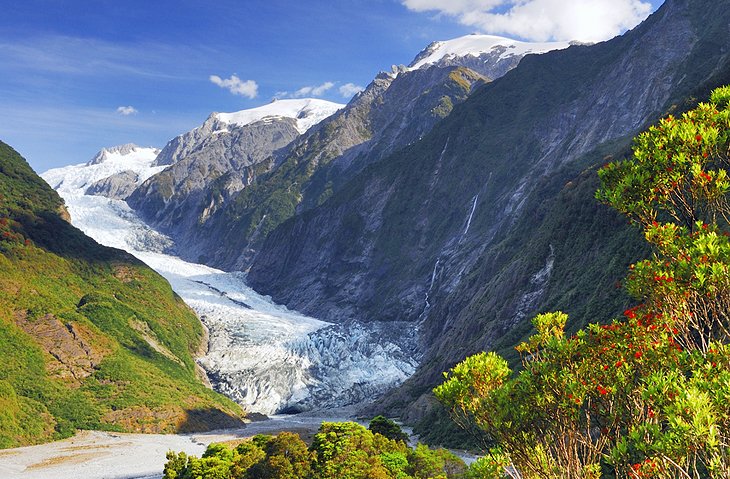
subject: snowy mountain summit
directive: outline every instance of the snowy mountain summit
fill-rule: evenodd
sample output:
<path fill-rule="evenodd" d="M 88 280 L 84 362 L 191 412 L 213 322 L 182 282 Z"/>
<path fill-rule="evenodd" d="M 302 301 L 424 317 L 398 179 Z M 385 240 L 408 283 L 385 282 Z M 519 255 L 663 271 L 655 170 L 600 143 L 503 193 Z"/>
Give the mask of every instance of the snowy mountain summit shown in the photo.
<path fill-rule="evenodd" d="M 153 167 L 152 164 L 161 150 L 151 147 L 141 147 L 131 143 L 123 145 L 105 148 L 101 150 L 87 163 L 52 169 L 43 174 L 43 178 L 55 189 L 64 193 L 79 195 L 102 193 L 106 196 L 118 198 L 123 197 L 149 177 L 161 171 L 161 167 Z M 98 191 L 102 184 L 107 186 L 103 192 Z"/>
<path fill-rule="evenodd" d="M 171 165 L 202 149 L 205 143 L 208 150 L 220 150 L 215 154 L 220 156 L 224 151 L 230 150 L 230 144 L 235 143 L 245 129 L 249 136 L 257 137 L 255 150 L 261 149 L 261 141 L 269 142 L 271 135 L 280 136 L 289 142 L 344 107 L 345 105 L 318 99 L 307 98 L 305 99 L 295 99 L 275 100 L 268 104 L 253 108 L 230 113 L 212 113 L 202 125 L 169 141 L 156 160 L 155 165 Z M 243 156 L 249 156 L 252 152 L 250 144 L 241 147 L 249 151 Z M 279 144 L 277 148 L 285 145 Z M 218 148 L 212 144 L 218 144 Z"/>
<path fill-rule="evenodd" d="M 141 147 L 133 143 L 129 143 L 121 145 L 107 148 L 102 148 L 87 164 L 89 166 L 109 161 L 113 162 L 129 155 L 138 156 L 148 156 L 152 154 L 157 155 L 160 150 L 156 148 Z"/>
<path fill-rule="evenodd" d="M 224 123 L 239 126 L 245 126 L 260 121 L 269 121 L 282 118 L 291 118 L 296 120 L 296 128 L 302 134 L 346 105 L 339 104 L 319 99 L 309 98 L 307 99 L 291 99 L 275 100 L 268 104 L 254 108 L 231 113 L 213 113 L 212 117 Z"/>
<path fill-rule="evenodd" d="M 412 63 L 408 67 L 409 71 L 436 65 L 441 66 L 462 65 L 466 63 L 472 68 L 493 78 L 497 77 L 484 69 L 494 69 L 494 65 L 502 63 L 506 66 L 519 61 L 523 57 L 528 54 L 540 54 L 555 50 L 565 49 L 572 45 L 572 42 L 558 42 L 530 43 L 493 35 L 472 34 L 445 41 L 437 41 L 432 43 L 415 57 Z"/>

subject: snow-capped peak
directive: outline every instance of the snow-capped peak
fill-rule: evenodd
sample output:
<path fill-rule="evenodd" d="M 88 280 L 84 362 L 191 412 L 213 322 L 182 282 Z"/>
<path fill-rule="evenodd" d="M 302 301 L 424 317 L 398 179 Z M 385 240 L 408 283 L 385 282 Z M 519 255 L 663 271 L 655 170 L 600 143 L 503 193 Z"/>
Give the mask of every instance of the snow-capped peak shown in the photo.
<path fill-rule="evenodd" d="M 304 133 L 310 128 L 333 114 L 345 105 L 318 99 L 289 99 L 275 100 L 268 104 L 254 108 L 231 113 L 215 113 L 211 116 L 224 123 L 240 126 L 244 126 L 259 121 L 284 117 L 296 119 L 296 128 L 300 133 Z"/>
<path fill-rule="evenodd" d="M 102 163 L 114 157 L 126 156 L 138 152 L 149 150 L 156 150 L 158 154 L 160 150 L 153 148 L 147 148 L 141 147 L 133 143 L 129 143 L 125 144 L 101 149 L 86 165 L 92 165 Z"/>
<path fill-rule="evenodd" d="M 139 183 L 165 168 L 151 166 L 161 150 L 151 147 L 142 147 L 132 144 L 126 144 L 119 146 L 104 148 L 92 158 L 89 162 L 60 168 L 51 169 L 40 175 L 57 191 L 83 195 L 87 187 L 97 181 L 125 171 L 135 172 Z"/>
<path fill-rule="evenodd" d="M 494 35 L 472 34 L 450 40 L 434 42 L 419 54 L 409 66 L 411 70 L 438 63 L 442 60 L 456 57 L 477 56 L 490 53 L 500 53 L 500 60 L 514 55 L 539 54 L 554 50 L 564 49 L 570 46 L 572 42 L 556 42 L 536 43 L 524 42 Z"/>

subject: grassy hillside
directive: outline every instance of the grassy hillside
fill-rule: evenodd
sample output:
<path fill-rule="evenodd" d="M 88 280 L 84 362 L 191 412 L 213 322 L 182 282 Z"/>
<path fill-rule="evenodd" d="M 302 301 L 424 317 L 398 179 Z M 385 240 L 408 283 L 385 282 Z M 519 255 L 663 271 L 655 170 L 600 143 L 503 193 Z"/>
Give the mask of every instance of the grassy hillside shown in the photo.
<path fill-rule="evenodd" d="M 0 141 L 0 448 L 47 441 L 71 435 L 77 428 L 151 432 L 169 432 L 205 429 L 240 424 L 240 407 L 205 387 L 197 374 L 192 354 L 199 349 L 203 334 L 201 323 L 162 277 L 125 252 L 101 246 L 65 221 L 62 200 L 13 149 Z"/>

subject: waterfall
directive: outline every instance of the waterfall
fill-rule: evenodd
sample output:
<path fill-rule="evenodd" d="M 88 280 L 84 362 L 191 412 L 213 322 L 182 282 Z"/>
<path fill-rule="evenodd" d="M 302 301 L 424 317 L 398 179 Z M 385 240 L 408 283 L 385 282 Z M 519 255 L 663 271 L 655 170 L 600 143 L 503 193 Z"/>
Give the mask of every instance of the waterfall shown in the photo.
<path fill-rule="evenodd" d="M 432 274 L 429 288 L 427 292 L 427 296 L 429 294 L 432 289 L 434 284 L 438 266 L 439 266 L 440 261 L 440 257 L 439 257 L 436 262 L 434 266 Z"/>
<path fill-rule="evenodd" d="M 429 287 L 425 294 L 424 303 L 424 308 L 422 312 L 419 316 L 419 321 L 423 319 L 427 313 L 430 308 L 429 295 L 433 288 L 435 281 L 438 267 L 440 263 L 440 256 L 434 265 L 432 273 Z"/>
<path fill-rule="evenodd" d="M 479 196 L 479 194 L 476 194 L 473 199 L 473 203 L 472 206 L 467 222 L 465 229 L 461 236 L 459 243 L 461 243 L 461 242 L 467 233 L 470 227 L 474 213 L 475 212 Z"/>

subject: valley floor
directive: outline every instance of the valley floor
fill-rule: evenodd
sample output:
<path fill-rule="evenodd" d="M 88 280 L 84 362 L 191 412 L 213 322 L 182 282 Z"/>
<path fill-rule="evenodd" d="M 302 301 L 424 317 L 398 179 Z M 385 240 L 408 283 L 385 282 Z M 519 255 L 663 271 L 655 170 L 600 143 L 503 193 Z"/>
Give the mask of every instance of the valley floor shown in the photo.
<path fill-rule="evenodd" d="M 268 420 L 249 423 L 245 429 L 215 431 L 208 433 L 177 435 L 134 434 L 96 431 L 82 431 L 72 438 L 47 444 L 4 450 L 0 451 L 0 477 L 10 479 L 14 478 L 33 479 L 157 479 L 162 477 L 167 452 L 171 450 L 199 456 L 204 452 L 208 444 L 215 442 L 235 441 L 263 433 L 272 435 L 285 430 L 300 434 L 305 440 L 316 432 L 322 421 L 343 421 L 349 419 L 324 417 L 313 415 L 276 416 Z"/>

